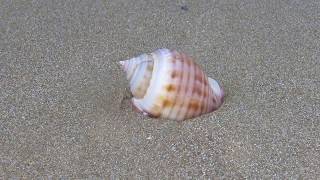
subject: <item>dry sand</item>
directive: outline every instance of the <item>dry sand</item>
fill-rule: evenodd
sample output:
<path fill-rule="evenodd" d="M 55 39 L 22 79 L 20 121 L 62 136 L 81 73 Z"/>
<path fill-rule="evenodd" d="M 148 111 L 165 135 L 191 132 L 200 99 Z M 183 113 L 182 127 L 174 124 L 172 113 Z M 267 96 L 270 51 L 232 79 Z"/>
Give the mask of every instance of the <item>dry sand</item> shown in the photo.
<path fill-rule="evenodd" d="M 19 177 L 88 178 L 108 177 L 112 179 L 155 178 L 166 179 L 212 177 L 236 178 L 315 179 L 320 177 L 320 6 L 319 0 L 289 1 L 231 1 L 183 0 L 177 1 L 113 0 L 97 1 L 75 1 L 66 3 L 62 1 L 0 1 L 0 179 Z M 134 112 L 128 102 L 127 80 L 116 62 L 163 47 L 177 49 L 193 56 L 209 75 L 222 83 L 227 93 L 225 104 L 218 111 L 181 123 L 168 120 L 150 119 Z"/>

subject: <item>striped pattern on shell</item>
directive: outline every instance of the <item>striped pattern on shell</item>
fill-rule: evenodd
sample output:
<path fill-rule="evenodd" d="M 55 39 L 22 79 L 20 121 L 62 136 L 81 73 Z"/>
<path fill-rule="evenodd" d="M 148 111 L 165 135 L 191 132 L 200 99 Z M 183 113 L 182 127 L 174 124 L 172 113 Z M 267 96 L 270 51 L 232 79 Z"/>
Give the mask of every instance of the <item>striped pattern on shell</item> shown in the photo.
<path fill-rule="evenodd" d="M 137 57 L 125 61 L 121 61 L 120 63 L 127 75 L 127 78 L 130 82 L 130 89 L 133 95 L 132 102 L 140 111 L 152 117 L 159 117 L 177 120 L 182 120 L 187 119 L 211 112 L 219 108 L 223 102 L 224 94 L 223 90 L 217 82 L 216 80 L 207 77 L 201 68 L 189 57 L 183 53 L 178 52 L 174 50 L 160 49 L 148 54 L 143 54 Z"/>

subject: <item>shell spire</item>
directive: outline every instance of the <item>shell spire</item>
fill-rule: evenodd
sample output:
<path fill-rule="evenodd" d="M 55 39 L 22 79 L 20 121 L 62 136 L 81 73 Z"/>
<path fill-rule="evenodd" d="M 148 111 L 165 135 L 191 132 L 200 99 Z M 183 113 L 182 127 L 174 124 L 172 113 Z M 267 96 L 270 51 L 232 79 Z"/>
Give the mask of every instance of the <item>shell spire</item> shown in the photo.
<path fill-rule="evenodd" d="M 182 120 L 187 119 L 211 112 L 217 109 L 222 105 L 224 98 L 224 93 L 223 89 L 216 80 L 207 77 L 201 68 L 188 56 L 183 53 L 178 52 L 174 50 L 164 49 L 159 49 L 149 54 L 143 54 L 131 59 L 119 62 L 126 73 L 127 78 L 130 82 L 130 89 L 133 95 L 132 101 L 135 107 L 145 114 L 154 117 L 160 117 L 178 120 Z"/>

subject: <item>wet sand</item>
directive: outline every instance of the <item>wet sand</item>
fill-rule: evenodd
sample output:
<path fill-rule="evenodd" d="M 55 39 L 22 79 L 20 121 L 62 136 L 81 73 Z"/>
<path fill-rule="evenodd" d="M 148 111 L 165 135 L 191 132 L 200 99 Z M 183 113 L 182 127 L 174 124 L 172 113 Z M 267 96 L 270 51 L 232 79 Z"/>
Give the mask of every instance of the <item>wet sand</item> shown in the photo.
<path fill-rule="evenodd" d="M 143 179 L 152 178 L 156 179 L 215 178 L 236 178 L 315 179 L 320 176 L 320 6 L 318 1 L 289 2 L 267 1 L 173 1 L 113 0 L 90 2 L 17 2 L 3 1 L 0 5 L 0 179 L 20 177 L 78 178 Z M 194 57 L 207 74 L 221 82 L 227 94 L 224 105 L 217 111 L 182 123 L 164 119 L 151 119 L 133 111 L 129 102 L 128 83 L 117 62 L 147 52 L 163 47 L 181 50 Z"/>

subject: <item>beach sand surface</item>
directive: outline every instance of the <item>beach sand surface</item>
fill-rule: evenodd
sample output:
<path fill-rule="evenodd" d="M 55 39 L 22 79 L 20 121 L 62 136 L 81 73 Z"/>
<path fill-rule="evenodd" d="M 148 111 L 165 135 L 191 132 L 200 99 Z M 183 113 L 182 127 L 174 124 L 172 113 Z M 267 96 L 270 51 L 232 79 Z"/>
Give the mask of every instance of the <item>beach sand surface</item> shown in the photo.
<path fill-rule="evenodd" d="M 125 179 L 189 179 L 193 178 L 260 179 L 316 179 L 320 177 L 320 5 L 318 0 L 293 1 L 255 0 L 238 1 L 226 0 L 174 0 L 154 1 L 136 0 L 99 0 L 91 1 L 0 1 L 0 179 L 19 178 L 31 179 L 36 177 L 69 179 L 90 178 Z M 159 48 L 175 49 L 191 55 L 208 75 L 221 83 L 226 91 L 225 103 L 218 111 L 183 122 L 145 117 L 131 108 L 127 79 L 117 62 Z"/>

